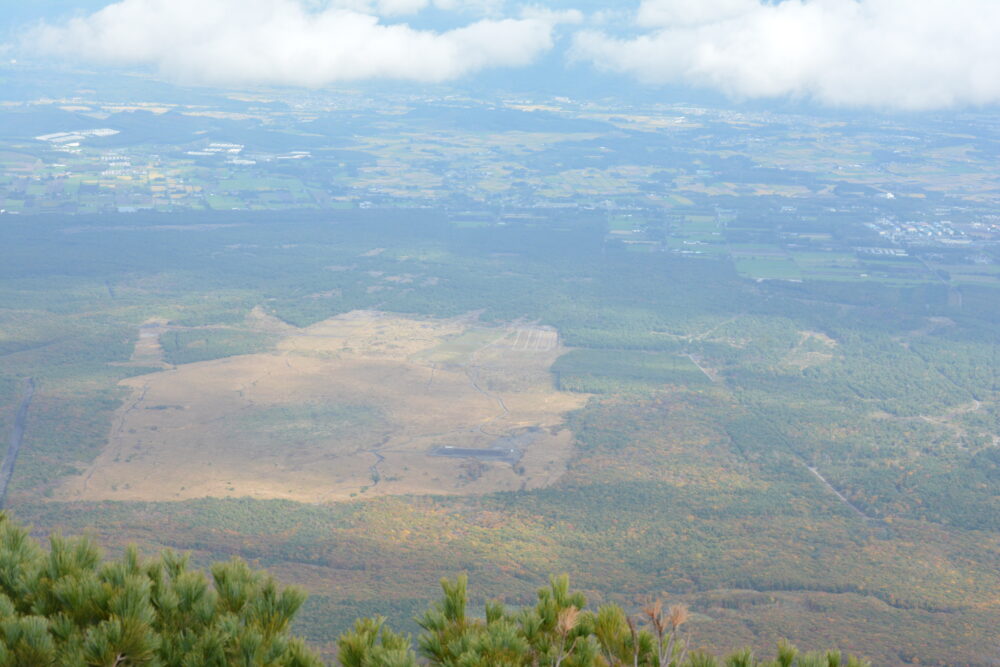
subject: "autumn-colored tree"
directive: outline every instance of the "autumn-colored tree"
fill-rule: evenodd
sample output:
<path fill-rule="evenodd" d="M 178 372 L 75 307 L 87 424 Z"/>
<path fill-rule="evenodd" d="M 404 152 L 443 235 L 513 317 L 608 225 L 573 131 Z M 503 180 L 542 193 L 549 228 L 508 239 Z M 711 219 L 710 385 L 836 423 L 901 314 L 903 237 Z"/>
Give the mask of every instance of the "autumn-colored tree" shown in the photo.
<path fill-rule="evenodd" d="M 306 598 L 297 588 L 282 588 L 266 573 L 254 571 L 238 558 L 212 566 L 211 578 L 188 567 L 188 558 L 169 551 L 146 561 L 131 547 L 118 559 L 103 563 L 98 549 L 88 540 L 52 538 L 47 552 L 0 511 L 0 667 L 319 667 L 323 662 L 300 640 L 289 635 L 289 625 Z M 360 619 L 337 641 L 342 667 L 602 667 L 839 667 L 862 667 L 866 664 L 850 656 L 844 664 L 838 652 L 800 654 L 791 644 L 780 643 L 776 660 L 759 661 L 748 648 L 721 660 L 704 652 L 688 653 L 683 628 L 689 617 L 685 606 L 653 603 L 633 618 L 617 605 L 606 605 L 590 612 L 583 594 L 571 591 L 565 574 L 539 590 L 535 605 L 514 611 L 497 602 L 487 603 L 483 619 L 468 615 L 467 577 L 442 581 L 443 596 L 417 620 L 422 630 L 414 646 L 410 638 L 390 631 L 382 617 Z"/>
<path fill-rule="evenodd" d="M 683 627 L 689 619 L 688 609 L 680 604 L 665 609 L 661 601 L 650 604 L 636 617 L 629 616 L 619 605 L 603 605 L 594 612 L 587 610 L 585 596 L 570 591 L 568 576 L 552 577 L 549 586 L 539 589 L 536 605 L 513 611 L 494 601 L 486 604 L 483 619 L 468 616 L 467 577 L 441 581 L 444 596 L 416 620 L 422 629 L 417 639 L 418 650 L 426 665 L 446 667 L 723 667 L 866 667 L 867 663 L 851 657 L 843 664 L 839 652 L 801 654 L 787 642 L 779 643 L 776 660 L 760 661 L 749 648 L 721 659 L 704 652 L 688 652 Z M 384 628 L 384 618 L 361 620 L 339 642 L 344 667 L 414 667 L 420 663 L 417 653 L 408 649 L 408 641 Z"/>

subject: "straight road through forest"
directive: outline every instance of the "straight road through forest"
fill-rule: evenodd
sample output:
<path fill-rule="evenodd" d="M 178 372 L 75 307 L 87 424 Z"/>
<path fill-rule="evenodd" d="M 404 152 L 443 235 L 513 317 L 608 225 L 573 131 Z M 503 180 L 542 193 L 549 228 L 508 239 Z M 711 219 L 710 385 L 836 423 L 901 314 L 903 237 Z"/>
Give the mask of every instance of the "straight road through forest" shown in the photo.
<path fill-rule="evenodd" d="M 35 384 L 33 378 L 25 378 L 25 392 L 17 412 L 11 432 L 7 453 L 0 468 L 0 508 L 4 507 L 8 488 L 22 441 L 24 436 L 27 413 L 35 391 Z"/>

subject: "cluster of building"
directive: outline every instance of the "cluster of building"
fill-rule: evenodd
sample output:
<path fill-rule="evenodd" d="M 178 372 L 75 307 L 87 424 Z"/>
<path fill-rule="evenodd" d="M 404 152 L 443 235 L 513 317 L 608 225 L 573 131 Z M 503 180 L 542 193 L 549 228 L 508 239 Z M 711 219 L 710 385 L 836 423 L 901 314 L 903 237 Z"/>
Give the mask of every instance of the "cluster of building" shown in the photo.
<path fill-rule="evenodd" d="M 100 159 L 104 167 L 101 176 L 106 178 L 111 177 L 134 177 L 145 174 L 143 169 L 142 174 L 133 166 L 131 158 L 124 154 L 115 152 L 111 152 L 101 156 Z"/>
<path fill-rule="evenodd" d="M 36 140 L 49 143 L 54 149 L 72 153 L 79 152 L 79 148 L 81 144 L 85 139 L 95 137 L 107 137 L 119 134 L 118 130 L 106 128 L 98 128 L 96 129 L 83 130 L 68 132 L 60 132 L 42 135 L 35 137 Z"/>
<path fill-rule="evenodd" d="M 298 160 L 311 157 L 311 153 L 307 151 L 292 151 L 284 154 L 272 155 L 265 154 L 248 156 L 244 155 L 245 148 L 243 144 L 212 142 L 205 148 L 185 151 L 186 155 L 198 157 L 224 157 L 227 164 L 243 166 L 255 166 L 259 161 L 268 162 L 272 160 Z"/>
<path fill-rule="evenodd" d="M 881 236 L 895 243 L 923 245 L 933 244 L 950 245 L 967 245 L 972 243 L 972 239 L 966 235 L 964 231 L 955 227 L 950 220 L 910 221 L 899 221 L 888 218 L 881 218 L 876 221 L 865 225 L 875 231 Z"/>
<path fill-rule="evenodd" d="M 241 144 L 212 142 L 206 148 L 195 150 L 186 151 L 187 155 L 200 157 L 223 156 L 239 156 L 243 151 L 245 146 Z"/>

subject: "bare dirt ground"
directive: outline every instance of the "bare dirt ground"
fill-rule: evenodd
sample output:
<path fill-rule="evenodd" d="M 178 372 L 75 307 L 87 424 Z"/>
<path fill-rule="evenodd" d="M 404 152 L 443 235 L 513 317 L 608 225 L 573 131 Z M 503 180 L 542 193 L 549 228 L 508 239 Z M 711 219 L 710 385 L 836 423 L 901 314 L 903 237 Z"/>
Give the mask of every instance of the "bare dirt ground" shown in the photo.
<path fill-rule="evenodd" d="M 565 413 L 582 405 L 585 396 L 555 391 L 549 368 L 563 350 L 555 329 L 534 326 L 484 327 L 471 318 L 421 320 L 359 310 L 299 330 L 255 311 L 248 323 L 284 335 L 273 351 L 184 365 L 123 381 L 133 394 L 117 414 L 106 448 L 90 467 L 60 485 L 56 499 L 168 500 L 201 497 L 249 496 L 319 502 L 387 494 L 470 494 L 546 486 L 561 477 L 572 446 L 572 434 L 562 426 Z M 532 427 L 540 429 L 516 463 L 430 456 L 438 447 L 491 448 Z M 136 357 L 153 357 L 142 346 L 147 339 L 140 337 Z"/>
<path fill-rule="evenodd" d="M 161 335 L 169 329 L 166 320 L 153 318 L 143 323 L 139 330 L 139 335 L 134 348 L 132 356 L 128 362 L 121 362 L 115 365 L 125 366 L 155 368 L 156 367 L 169 368 L 169 364 L 165 363 L 163 350 L 160 340 Z"/>

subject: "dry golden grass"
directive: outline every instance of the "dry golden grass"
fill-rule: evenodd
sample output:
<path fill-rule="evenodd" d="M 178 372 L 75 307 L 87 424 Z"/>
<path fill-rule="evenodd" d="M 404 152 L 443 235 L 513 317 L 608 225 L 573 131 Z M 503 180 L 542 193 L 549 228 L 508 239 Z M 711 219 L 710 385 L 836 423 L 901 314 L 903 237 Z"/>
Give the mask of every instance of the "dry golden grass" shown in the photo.
<path fill-rule="evenodd" d="M 167 320 L 154 318 L 143 323 L 131 356 L 128 362 L 118 362 L 114 364 L 119 366 L 152 368 L 157 367 L 168 368 L 169 366 L 164 359 L 164 352 L 160 342 L 160 336 L 167 331 Z"/>
<path fill-rule="evenodd" d="M 273 351 L 184 365 L 123 381 L 133 394 L 116 416 L 107 447 L 90 467 L 58 487 L 57 499 L 169 500 L 202 497 L 246 496 L 320 502 L 365 495 L 425 493 L 461 494 L 533 488 L 550 484 L 561 476 L 572 446 L 572 434 L 562 427 L 564 413 L 580 406 L 585 397 L 556 391 L 548 369 L 562 351 L 555 330 L 531 326 L 486 328 L 467 319 L 416 320 L 373 312 L 356 311 L 299 330 L 254 312 L 250 324 L 284 336 Z M 501 439 L 530 430 L 534 435 L 518 463 L 430 456 L 437 447 L 486 448 L 505 445 Z"/>

